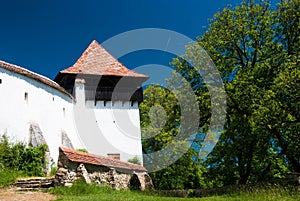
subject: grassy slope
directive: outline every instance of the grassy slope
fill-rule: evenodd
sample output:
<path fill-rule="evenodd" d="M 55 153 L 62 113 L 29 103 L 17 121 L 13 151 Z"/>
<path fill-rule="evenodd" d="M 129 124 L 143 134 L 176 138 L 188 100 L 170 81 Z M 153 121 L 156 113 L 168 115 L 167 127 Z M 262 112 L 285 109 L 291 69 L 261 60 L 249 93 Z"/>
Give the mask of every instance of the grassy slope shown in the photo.
<path fill-rule="evenodd" d="M 218 196 L 203 198 L 184 198 L 164 197 L 154 196 L 132 193 L 125 193 L 121 192 L 123 193 L 113 194 L 94 194 L 90 195 L 70 196 L 59 196 L 57 200 L 64 201 L 92 201 L 97 200 L 120 201 L 124 200 L 129 201 L 141 200 L 148 201 L 154 201 L 158 200 L 167 201 L 179 200 L 181 201 L 186 200 L 193 201 L 191 200 L 212 201 L 279 201 L 277 200 L 284 201 L 295 201 L 300 200 L 300 196 L 291 196 L 283 195 L 285 196 L 269 195 L 261 194 L 257 195 L 253 195 L 249 194 L 250 195 L 228 196 Z"/>
<path fill-rule="evenodd" d="M 133 201 L 137 200 L 152 201 L 160 200 L 165 201 L 172 200 L 181 200 L 179 201 L 187 200 L 191 201 L 195 200 L 208 201 L 280 201 L 300 201 L 300 190 L 292 190 L 283 188 L 255 189 L 248 191 L 237 193 L 232 193 L 227 195 L 202 198 L 185 198 L 163 197 L 158 195 L 154 193 L 146 192 L 122 191 L 111 190 L 110 188 L 106 187 L 99 187 L 95 185 L 88 185 L 81 183 L 75 183 L 71 188 L 65 187 L 60 187 L 52 189 L 51 192 L 58 195 L 58 201 L 93 201 L 97 200 L 118 201 Z"/>

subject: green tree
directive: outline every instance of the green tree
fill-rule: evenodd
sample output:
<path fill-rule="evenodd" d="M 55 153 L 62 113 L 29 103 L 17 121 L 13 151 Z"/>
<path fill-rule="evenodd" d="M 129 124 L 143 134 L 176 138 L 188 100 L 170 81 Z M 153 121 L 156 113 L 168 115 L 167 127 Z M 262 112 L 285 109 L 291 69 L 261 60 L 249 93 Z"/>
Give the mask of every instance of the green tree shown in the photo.
<path fill-rule="evenodd" d="M 215 180 L 215 185 L 255 182 L 260 180 L 283 176 L 287 170 L 300 171 L 299 166 L 299 92 L 299 21 L 300 17 L 299 0 L 281 1 L 277 9 L 272 9 L 268 1 L 262 1 L 258 4 L 253 1 L 246 1 L 234 8 L 228 7 L 217 13 L 211 21 L 209 29 L 199 38 L 197 43 L 188 47 L 186 52 L 185 59 L 177 58 L 172 62 L 173 68 L 179 72 L 190 82 L 198 97 L 199 106 L 204 113 L 202 121 L 204 127 L 211 120 L 209 114 L 211 109 L 209 93 L 202 78 L 187 61 L 193 61 L 194 64 L 200 63 L 203 59 L 201 46 L 206 50 L 215 63 L 222 76 L 227 94 L 227 118 L 224 130 L 217 145 L 212 153 L 207 158 L 206 163 L 209 168 L 207 175 L 211 180 Z M 204 63 L 199 65 L 208 65 Z"/>
<path fill-rule="evenodd" d="M 203 185 L 202 171 L 197 160 L 195 149 L 188 149 L 189 143 L 187 139 L 175 139 L 181 128 L 181 122 L 182 118 L 179 105 L 175 95 L 170 90 L 156 86 L 149 86 L 144 92 L 144 101 L 140 104 L 142 135 L 143 139 L 144 165 L 149 166 L 153 169 L 157 169 L 159 170 L 151 173 L 150 174 L 156 189 L 179 189 L 198 188 Z M 160 157 L 155 157 L 151 154 L 162 150 L 170 144 L 172 148 L 164 151 L 157 155 L 155 155 Z M 173 163 L 167 164 L 170 159 L 175 162 Z"/>
<path fill-rule="evenodd" d="M 257 115 L 261 120 L 257 124 L 260 128 L 268 131 L 273 139 L 275 140 L 276 146 L 280 147 L 279 155 L 282 155 L 286 157 L 293 171 L 300 172 L 300 155 L 299 151 L 300 141 L 299 135 L 300 131 L 300 72 L 299 63 L 300 65 L 300 28 L 299 24 L 300 14 L 300 0 L 292 0 L 288 1 L 283 1 L 275 12 L 279 25 L 277 29 L 278 44 L 282 46 L 282 51 L 277 56 L 273 58 L 273 65 L 278 68 L 278 73 L 273 82 L 270 90 L 266 91 L 266 96 L 261 99 L 260 106 L 261 106 L 257 111 Z"/>

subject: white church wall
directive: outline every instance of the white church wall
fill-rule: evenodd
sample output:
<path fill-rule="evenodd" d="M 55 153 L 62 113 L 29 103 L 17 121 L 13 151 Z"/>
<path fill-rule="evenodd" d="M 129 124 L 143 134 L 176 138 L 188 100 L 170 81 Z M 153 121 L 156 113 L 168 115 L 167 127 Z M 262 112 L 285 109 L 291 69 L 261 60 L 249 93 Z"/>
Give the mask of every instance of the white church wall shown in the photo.
<path fill-rule="evenodd" d="M 84 81 L 79 79 L 75 81 L 76 104 L 74 109 L 76 125 L 79 132 L 83 135 L 83 142 L 89 153 L 99 154 L 105 156 L 117 154 L 120 154 L 120 160 L 125 161 L 136 156 L 139 158 L 142 164 L 142 147 L 141 142 L 140 121 L 138 103 L 129 101 L 96 101 L 85 101 L 85 92 Z"/>
<path fill-rule="evenodd" d="M 96 124 L 97 123 L 99 135 L 103 136 L 98 138 L 106 143 L 101 143 L 101 146 L 97 146 L 93 150 L 97 151 L 96 153 L 101 155 L 116 154 L 120 154 L 120 158 L 123 162 L 136 156 L 142 161 L 142 146 L 141 141 L 140 118 L 139 113 L 138 102 L 125 101 L 126 102 L 118 101 L 96 101 L 96 105 L 94 101 L 86 101 L 86 107 L 94 116 Z"/>
<path fill-rule="evenodd" d="M 74 148 L 85 148 L 91 153 L 102 155 L 106 156 L 110 154 L 120 154 L 120 160 L 125 161 L 137 155 L 142 163 L 142 148 L 141 141 L 140 120 L 138 102 L 123 101 L 96 101 L 85 101 L 84 92 L 84 82 L 79 82 L 75 84 L 76 101 L 66 94 L 47 85 L 33 79 L 5 69 L 0 68 L 0 134 L 6 134 L 11 137 L 14 141 L 22 141 L 28 144 L 30 135 L 29 133 L 30 123 L 38 124 L 50 150 L 50 155 L 56 163 L 58 156 L 58 147 L 62 145 L 62 132 L 66 133 L 71 141 Z"/>
<path fill-rule="evenodd" d="M 49 147 L 51 157 L 52 157 L 56 163 L 58 156 L 58 147 L 61 146 L 62 140 L 61 141 L 62 129 L 66 132 L 72 143 L 75 148 L 82 148 L 81 142 L 74 124 L 73 100 L 64 93 L 57 90 L 49 86 L 22 75 L 0 68 L 0 97 L 0 134 L 6 134 L 16 141 L 22 141 L 27 144 L 29 140 L 29 128 L 31 122 L 38 124 Z"/>

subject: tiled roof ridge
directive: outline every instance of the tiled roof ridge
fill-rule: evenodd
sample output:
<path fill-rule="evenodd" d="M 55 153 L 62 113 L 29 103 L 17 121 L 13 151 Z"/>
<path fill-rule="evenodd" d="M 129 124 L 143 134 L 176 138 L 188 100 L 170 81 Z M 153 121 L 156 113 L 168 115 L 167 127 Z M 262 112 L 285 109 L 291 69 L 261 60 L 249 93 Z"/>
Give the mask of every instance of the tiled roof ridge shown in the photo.
<path fill-rule="evenodd" d="M 114 159 L 104 156 L 88 153 L 78 151 L 64 147 L 59 147 L 59 148 L 66 156 L 70 161 L 82 163 L 108 167 L 132 170 L 141 171 L 148 171 L 141 165 L 135 164 Z"/>
<path fill-rule="evenodd" d="M 148 78 L 148 76 L 134 71 L 129 69 L 119 61 L 112 55 L 102 46 L 95 40 L 93 40 L 77 60 L 74 65 L 59 72 L 62 73 L 80 74 L 101 75 L 122 76 L 135 77 Z"/>
<path fill-rule="evenodd" d="M 101 50 L 102 50 L 110 57 L 114 59 L 114 61 L 118 63 L 122 66 L 126 68 L 127 70 L 132 71 L 136 73 L 138 73 L 134 71 L 129 69 L 121 62 L 114 56 L 107 51 L 98 41 L 94 39 L 90 44 L 87 49 L 91 46 L 95 46 L 96 49 L 98 45 L 98 49 L 100 46 Z M 79 57 L 77 61 L 76 61 L 74 65 L 76 65 L 76 64 L 80 57 Z M 140 74 L 139 72 L 138 74 Z"/>
<path fill-rule="evenodd" d="M 122 65 L 124 66 L 122 62 L 121 62 L 114 56 L 107 51 L 98 41 L 94 39 L 95 40 L 91 40 L 93 41 L 89 44 L 95 44 L 97 46 L 101 46 L 99 47 L 103 50 L 111 57 L 116 61 Z"/>
<path fill-rule="evenodd" d="M 57 90 L 67 95 L 71 98 L 73 99 L 73 96 L 69 93 L 57 83 L 50 79 L 44 76 L 37 73 L 31 71 L 23 67 L 13 64 L 0 60 L 0 68 L 2 68 L 15 73 L 28 77 L 34 80 L 44 84 Z"/>

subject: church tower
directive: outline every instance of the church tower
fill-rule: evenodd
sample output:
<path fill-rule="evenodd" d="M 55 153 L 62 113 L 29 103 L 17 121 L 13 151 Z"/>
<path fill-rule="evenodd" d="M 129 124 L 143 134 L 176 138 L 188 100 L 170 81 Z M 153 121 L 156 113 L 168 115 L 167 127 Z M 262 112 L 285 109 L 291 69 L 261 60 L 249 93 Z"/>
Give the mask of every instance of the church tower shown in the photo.
<path fill-rule="evenodd" d="M 125 161 L 136 156 L 142 161 L 142 152 L 140 123 L 139 110 L 138 105 L 143 99 L 142 84 L 149 78 L 145 75 L 138 73 L 127 68 L 105 50 L 97 41 L 93 41 L 83 53 L 74 65 L 62 71 L 61 70 L 54 80 L 67 91 L 74 96 L 76 102 L 74 105 L 75 121 L 79 135 L 89 153 L 104 155 Z"/>

